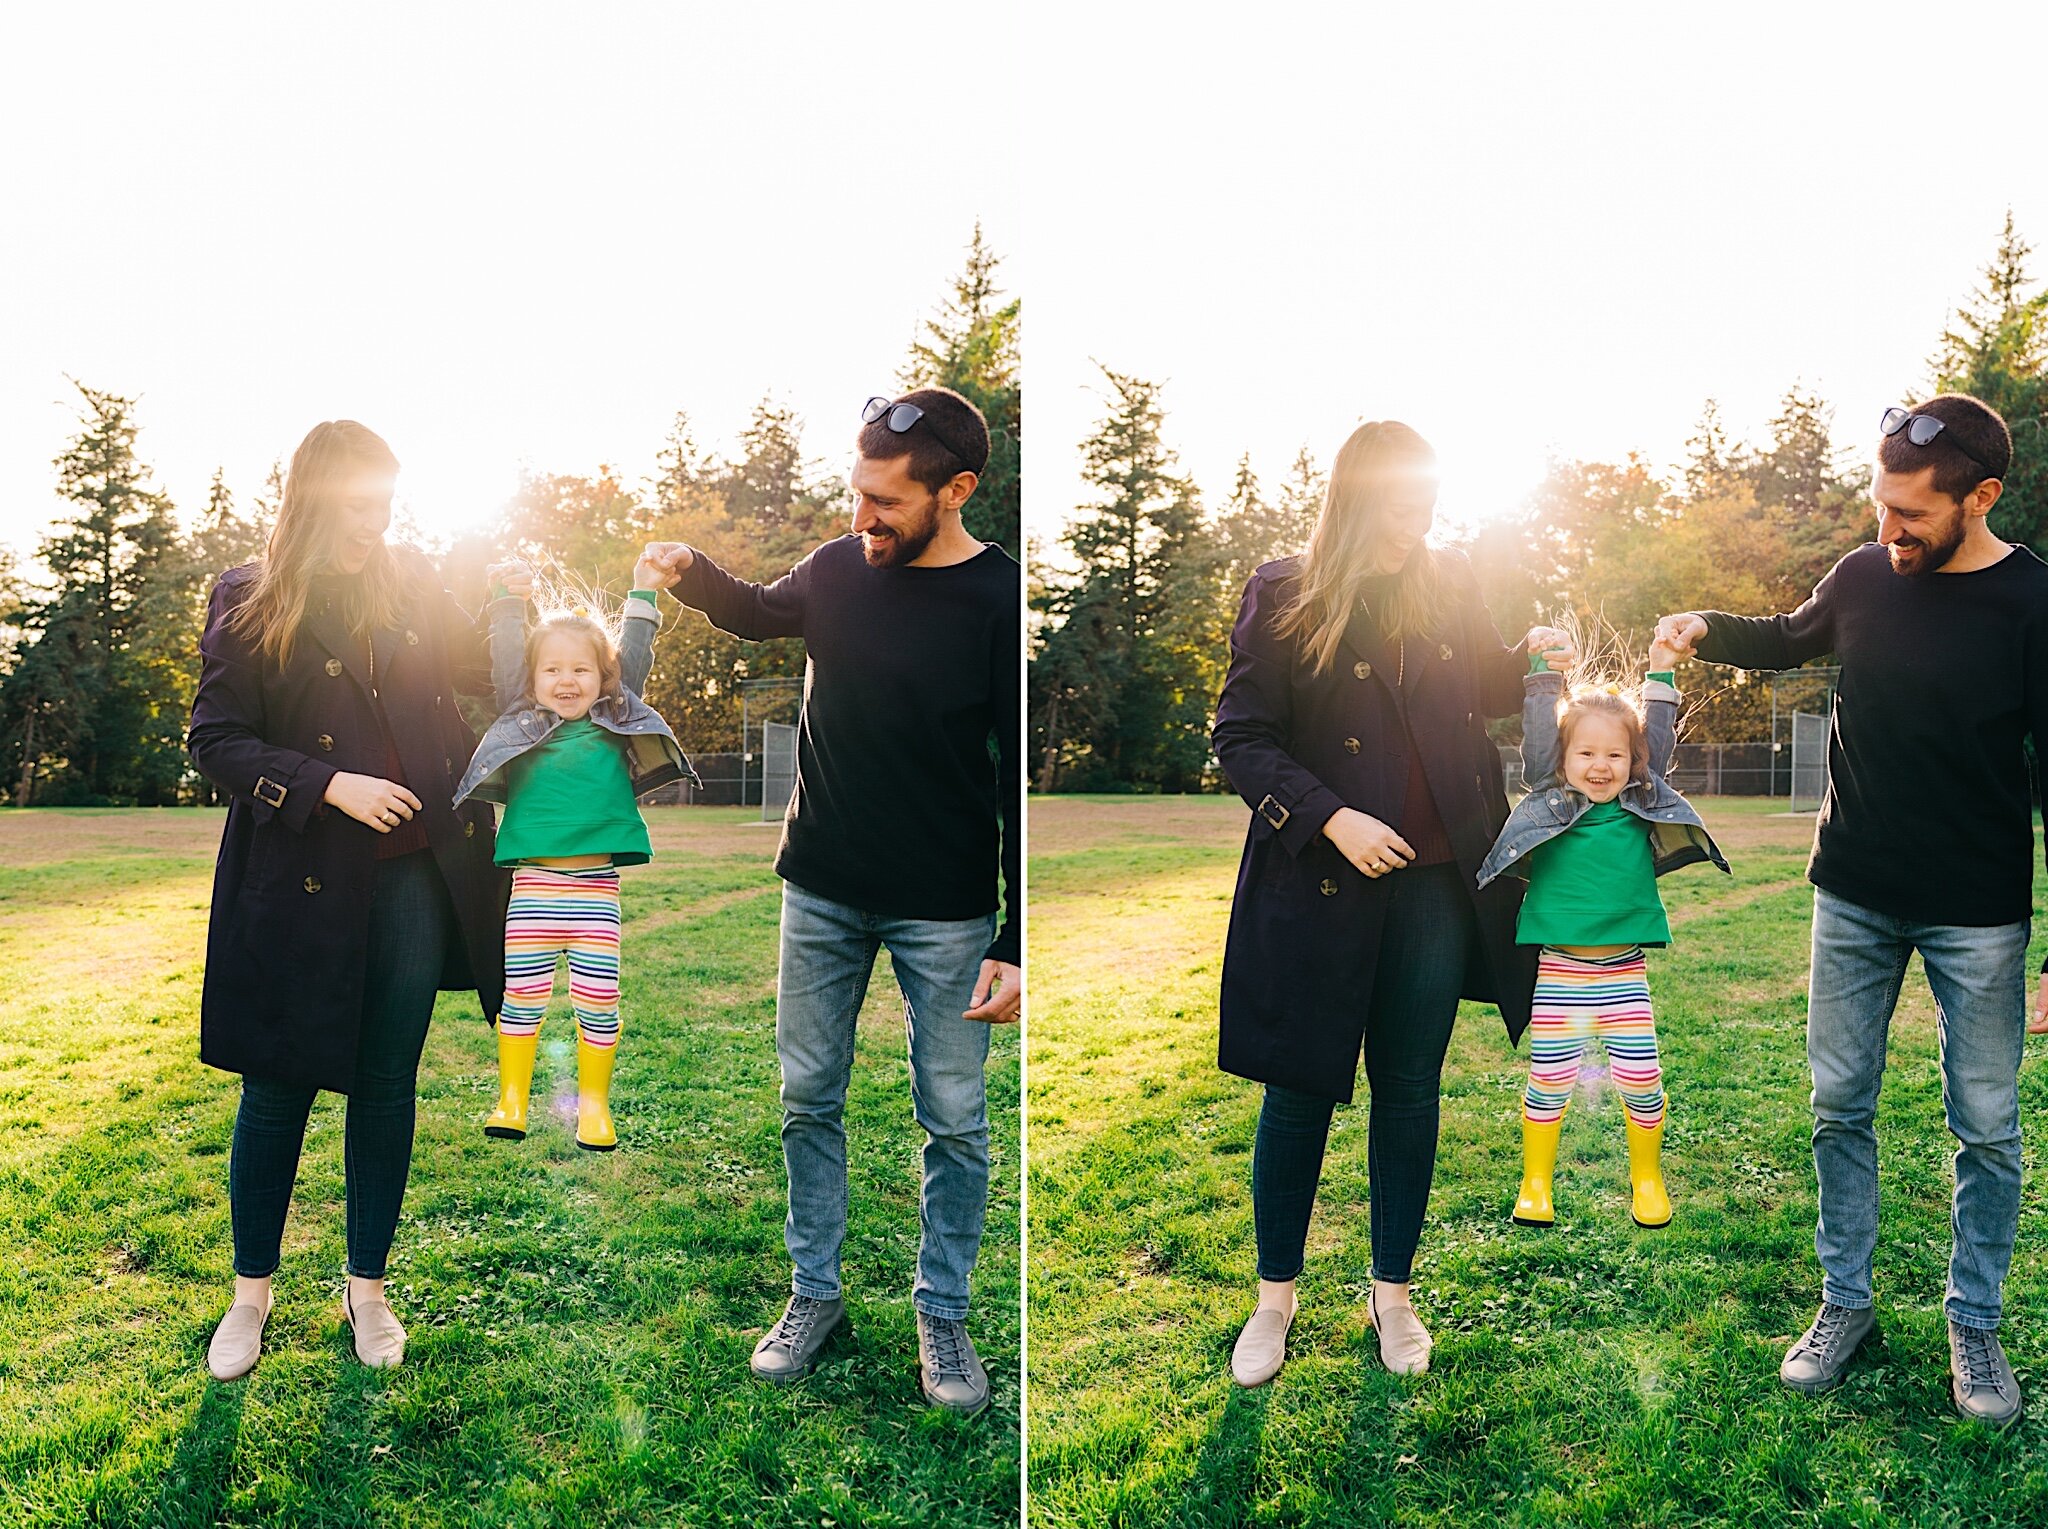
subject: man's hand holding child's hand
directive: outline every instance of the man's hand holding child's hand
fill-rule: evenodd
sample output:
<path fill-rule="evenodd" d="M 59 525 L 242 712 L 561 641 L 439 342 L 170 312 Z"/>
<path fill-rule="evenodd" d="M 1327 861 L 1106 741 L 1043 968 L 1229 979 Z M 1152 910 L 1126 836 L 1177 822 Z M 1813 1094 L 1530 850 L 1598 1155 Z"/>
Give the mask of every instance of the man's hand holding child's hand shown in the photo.
<path fill-rule="evenodd" d="M 634 587 L 644 589 L 663 589 L 673 586 L 681 573 L 691 567 L 694 561 L 694 554 L 687 544 L 679 542 L 651 542 L 646 545 L 635 568 Z"/>

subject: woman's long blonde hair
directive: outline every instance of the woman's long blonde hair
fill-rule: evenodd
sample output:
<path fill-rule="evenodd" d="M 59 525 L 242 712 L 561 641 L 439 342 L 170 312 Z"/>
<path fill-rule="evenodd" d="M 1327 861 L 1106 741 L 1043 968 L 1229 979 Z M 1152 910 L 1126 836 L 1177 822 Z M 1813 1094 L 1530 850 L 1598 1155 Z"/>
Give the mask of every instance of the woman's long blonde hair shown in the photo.
<path fill-rule="evenodd" d="M 1297 592 L 1275 623 L 1279 637 L 1296 640 L 1312 659 L 1315 674 L 1330 668 L 1351 615 L 1362 599 L 1365 581 L 1382 572 L 1379 559 L 1382 497 L 1390 483 L 1434 466 L 1434 450 L 1414 429 L 1395 420 L 1362 423 L 1340 448 L 1331 470 L 1322 508 L 1301 564 Z M 1448 615 L 1450 598 L 1431 546 L 1418 543 L 1401 569 L 1392 594 L 1373 614 L 1388 639 L 1438 632 Z"/>
<path fill-rule="evenodd" d="M 280 505 L 251 593 L 230 618 L 230 628 L 282 665 L 289 660 L 306 609 L 311 578 L 326 568 L 334 545 L 333 513 L 341 485 L 351 474 L 367 469 L 395 476 L 400 464 L 388 444 L 368 427 L 349 419 L 318 423 L 294 451 Z M 378 543 L 341 612 L 346 626 L 357 637 L 398 624 L 409 593 L 405 576 L 387 544 Z"/>

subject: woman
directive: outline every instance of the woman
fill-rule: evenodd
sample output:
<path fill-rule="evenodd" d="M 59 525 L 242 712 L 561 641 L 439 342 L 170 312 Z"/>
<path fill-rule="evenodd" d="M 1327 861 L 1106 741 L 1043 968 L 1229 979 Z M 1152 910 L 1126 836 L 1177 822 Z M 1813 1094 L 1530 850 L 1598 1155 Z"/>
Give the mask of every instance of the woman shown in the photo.
<path fill-rule="evenodd" d="M 491 693 L 485 636 L 450 598 L 422 554 L 384 544 L 398 463 L 383 439 L 353 421 L 319 424 L 296 450 L 264 557 L 220 575 L 211 596 L 188 746 L 196 766 L 231 798 L 212 899 L 202 1005 L 201 1060 L 244 1076 L 228 1175 L 234 1239 L 235 1296 L 209 1347 L 209 1370 L 222 1381 L 244 1375 L 256 1362 L 309 1110 L 319 1089 L 348 1094 L 345 1136 L 348 1272 L 343 1308 L 359 1359 L 372 1367 L 398 1364 L 406 1336 L 384 1296 L 383 1278 L 411 1161 L 417 1068 L 437 988 L 475 988 L 488 1019 L 500 1008 L 506 878 L 493 864 L 493 818 L 484 804 L 452 809 L 455 782 L 475 743 L 457 705 L 456 692 Z"/>
<path fill-rule="evenodd" d="M 1254 810 L 1233 902 L 1222 980 L 1220 1066 L 1266 1085 L 1252 1166 L 1260 1296 L 1232 1356 L 1235 1379 L 1260 1385 L 1281 1367 L 1333 1106 L 1350 1100 L 1362 1041 L 1368 1083 L 1372 1280 L 1368 1311 L 1385 1365 L 1400 1374 L 1424 1371 L 1431 1340 L 1409 1301 L 1408 1283 L 1434 1170 L 1442 1062 L 1461 995 L 1497 1004 L 1514 1039 L 1528 1023 L 1534 957 L 1514 942 L 1520 883 L 1504 881 L 1475 894 L 1475 876 L 1508 813 L 1501 767 L 1484 719 L 1520 710 L 1527 656 L 1498 638 L 1464 557 L 1426 544 L 1437 495 L 1434 453 L 1410 427 L 1388 420 L 1361 425 L 1340 450 L 1307 552 L 1260 567 L 1244 593 L 1212 739 L 1226 776 Z M 1560 668 L 1567 657 L 1555 632 L 1532 630 Z"/>

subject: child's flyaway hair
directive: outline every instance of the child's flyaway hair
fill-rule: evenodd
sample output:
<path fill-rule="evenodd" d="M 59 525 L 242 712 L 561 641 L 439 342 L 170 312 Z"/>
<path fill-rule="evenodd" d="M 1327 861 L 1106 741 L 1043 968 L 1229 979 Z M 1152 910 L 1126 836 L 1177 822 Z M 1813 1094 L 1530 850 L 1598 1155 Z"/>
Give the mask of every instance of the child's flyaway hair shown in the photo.
<path fill-rule="evenodd" d="M 1624 678 L 1642 674 L 1642 665 L 1628 640 L 1598 617 L 1586 622 L 1574 612 L 1567 612 L 1552 624 L 1570 637 L 1578 658 L 1565 676 L 1565 691 L 1557 710 L 1560 760 L 1569 754 L 1573 732 L 1579 723 L 1595 715 L 1609 718 L 1621 725 L 1629 743 L 1631 784 L 1642 784 L 1649 780 L 1649 753 L 1640 683 Z"/>
<path fill-rule="evenodd" d="M 538 615 L 525 636 L 524 669 L 529 694 L 541 644 L 550 635 L 570 635 L 588 643 L 599 666 L 601 697 L 619 698 L 623 692 L 620 652 L 623 616 L 616 604 L 572 574 L 556 566 L 536 574 L 531 599 Z"/>

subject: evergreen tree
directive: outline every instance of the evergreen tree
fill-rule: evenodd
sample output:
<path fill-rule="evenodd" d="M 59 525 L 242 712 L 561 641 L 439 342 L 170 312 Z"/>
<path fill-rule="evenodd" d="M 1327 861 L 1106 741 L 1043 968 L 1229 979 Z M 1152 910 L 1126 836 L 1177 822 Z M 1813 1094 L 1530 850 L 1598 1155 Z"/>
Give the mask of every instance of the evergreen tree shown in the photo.
<path fill-rule="evenodd" d="M 998 542 L 1014 557 L 1019 556 L 1021 519 L 1021 462 L 1020 299 L 1002 303 L 996 276 L 999 258 L 988 248 L 977 220 L 963 273 L 956 279 L 938 318 L 925 321 L 923 338 L 912 347 L 911 358 L 900 377 L 905 389 L 939 385 L 960 392 L 984 412 L 991 436 L 990 456 L 976 491 L 962 514 L 967 529 L 981 540 Z"/>
<path fill-rule="evenodd" d="M 1084 475 L 1097 497 L 1079 511 L 1062 537 L 1078 572 L 1046 587 L 1039 604 L 1048 625 L 1039 660 L 1047 675 L 1034 683 L 1033 736 L 1041 756 L 1040 784 L 1085 789 L 1115 784 L 1183 791 L 1200 783 L 1208 767 L 1207 724 L 1225 659 L 1221 624 L 1227 617 L 1222 581 L 1229 554 L 1202 515 L 1198 497 L 1165 444 L 1158 384 L 1103 368 L 1110 390 L 1108 415 L 1083 447 Z"/>
<path fill-rule="evenodd" d="M 181 742 L 193 683 L 188 657 L 193 638 L 195 569 L 179 535 L 169 498 L 148 487 L 148 471 L 137 458 L 134 400 L 76 384 L 83 403 L 80 432 L 55 460 L 60 495 L 77 507 L 44 538 L 39 556 L 55 587 L 20 606 L 25 651 L 0 691 L 0 728 L 16 777 L 16 801 L 161 804 L 175 801 L 187 770 Z"/>
<path fill-rule="evenodd" d="M 223 469 L 217 468 L 209 487 L 207 506 L 192 536 L 192 557 L 200 569 L 210 577 L 257 558 L 264 549 L 270 525 L 275 521 L 275 502 L 269 503 L 267 516 L 261 513 L 266 501 L 258 499 L 259 515 L 242 515 L 237 509 L 232 491 L 226 485 Z M 281 501 L 281 478 L 276 488 Z M 274 463 L 273 475 L 281 471 Z"/>
<path fill-rule="evenodd" d="M 1686 497 L 1694 499 L 1721 491 L 1727 479 L 1741 470 L 1740 449 L 1729 440 L 1716 399 L 1708 398 L 1687 442 L 1688 455 L 1683 470 Z"/>
<path fill-rule="evenodd" d="M 1284 483 L 1280 500 L 1276 535 L 1269 556 L 1276 558 L 1296 554 L 1306 549 L 1321 514 L 1328 487 L 1327 475 L 1318 467 L 1306 444 L 1299 448 Z"/>
<path fill-rule="evenodd" d="M 1999 502 L 1990 514 L 1993 533 L 2048 554 L 2048 288 L 2033 290 L 2027 263 L 2033 247 L 2020 237 L 2008 209 L 1999 245 L 1976 290 L 1959 310 L 1930 363 L 1936 391 L 1969 392 L 2000 411 L 2013 431 L 2014 453 Z"/>

